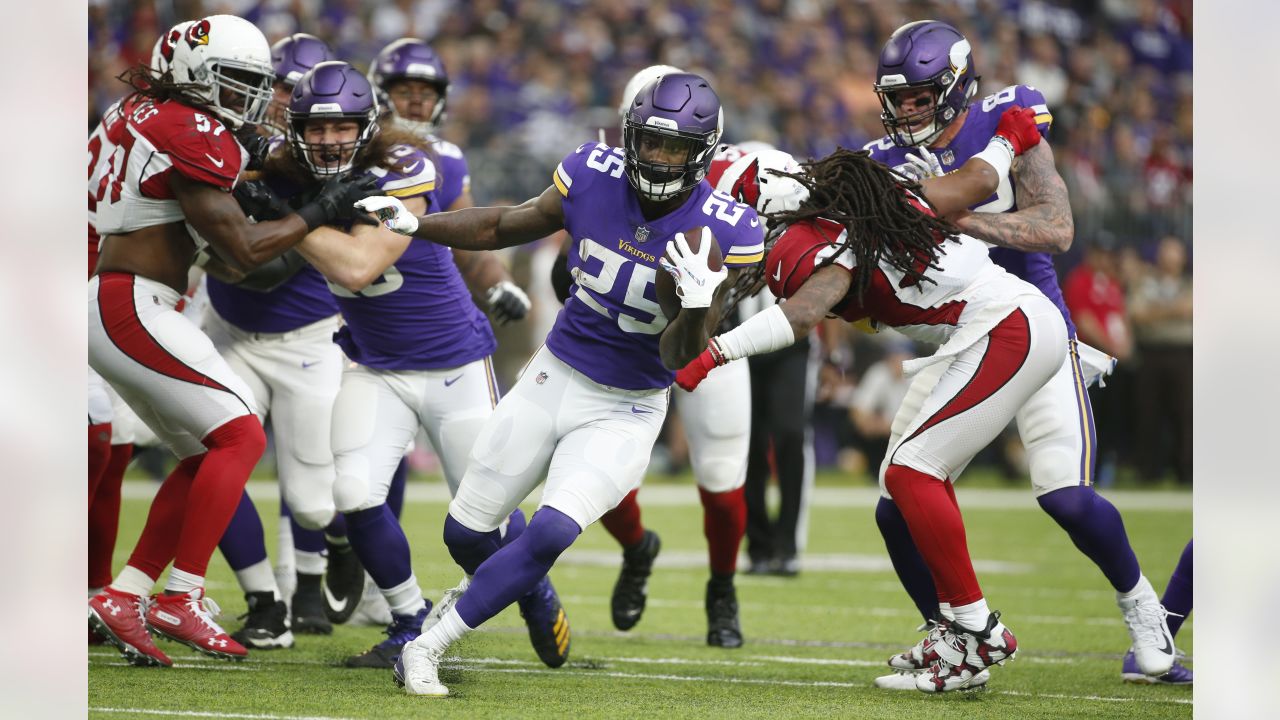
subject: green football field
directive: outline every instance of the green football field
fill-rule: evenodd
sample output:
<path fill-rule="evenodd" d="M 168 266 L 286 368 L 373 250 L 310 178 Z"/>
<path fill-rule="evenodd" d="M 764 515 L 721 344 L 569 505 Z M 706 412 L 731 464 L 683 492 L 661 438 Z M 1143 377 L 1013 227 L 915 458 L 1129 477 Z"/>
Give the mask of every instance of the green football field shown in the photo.
<path fill-rule="evenodd" d="M 1129 642 L 1109 585 L 1022 488 L 959 486 L 970 546 L 986 596 L 1017 635 L 1021 649 L 1015 661 L 995 670 L 987 689 L 938 697 L 875 689 L 871 681 L 885 670 L 884 659 L 916 642 L 919 618 L 895 579 L 873 520 L 874 488 L 819 485 L 814 497 L 804 571 L 795 579 L 739 576 L 738 589 L 746 645 L 737 651 L 706 647 L 703 597 L 707 570 L 701 511 L 693 484 L 664 481 L 641 490 L 645 524 L 661 534 L 664 546 L 649 587 L 649 604 L 641 624 L 627 634 L 613 630 L 607 605 L 620 558 L 615 542 L 599 527 L 590 527 L 551 572 L 573 625 L 571 660 L 565 667 L 552 671 L 538 663 L 514 606 L 451 649 L 440 675 L 452 694 L 446 699 L 411 698 L 395 687 L 389 671 L 345 670 L 340 661 L 381 639 L 380 629 L 338 626 L 331 637 L 301 636 L 292 650 L 255 651 L 242 663 L 213 660 L 163 640 L 160 647 L 176 661 L 172 669 L 132 668 L 109 646 L 89 647 L 89 717 L 101 718 L 193 717 L 240 718 L 599 717 L 603 718 L 810 717 L 905 718 L 909 717 L 1002 718 L 1191 718 L 1191 690 L 1186 687 L 1125 685 L 1119 679 L 1120 659 Z M 1189 491 L 1112 492 L 1146 573 L 1161 592 L 1193 528 Z M 461 578 L 440 541 L 445 505 L 442 482 L 411 481 L 403 521 L 414 550 L 414 568 L 427 597 L 435 598 Z M 145 518 L 151 483 L 128 481 L 115 565 L 122 566 Z M 216 555 L 209 572 L 208 591 L 223 607 L 222 624 L 232 631 L 246 606 L 228 566 Z M 272 485 L 257 481 L 250 487 L 262 511 L 274 557 L 276 504 Z M 1191 656 L 1194 626 L 1189 619 L 1176 641 Z"/>

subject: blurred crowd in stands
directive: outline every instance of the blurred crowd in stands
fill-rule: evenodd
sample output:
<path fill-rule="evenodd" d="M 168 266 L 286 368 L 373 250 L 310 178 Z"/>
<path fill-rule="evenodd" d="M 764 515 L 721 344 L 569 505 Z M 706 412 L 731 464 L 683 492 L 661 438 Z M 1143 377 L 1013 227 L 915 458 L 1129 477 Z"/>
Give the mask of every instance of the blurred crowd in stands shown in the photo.
<path fill-rule="evenodd" d="M 857 147 L 884 134 L 872 85 L 879 50 L 893 29 L 910 20 L 932 18 L 951 22 L 971 40 L 982 96 L 1012 84 L 1030 84 L 1043 91 L 1054 118 L 1050 141 L 1071 194 L 1076 226 L 1076 244 L 1058 260 L 1060 274 L 1076 313 L 1098 313 L 1097 330 L 1078 317 L 1082 338 L 1123 360 L 1107 391 L 1095 395 L 1104 472 L 1113 472 L 1117 462 L 1150 479 L 1169 472 L 1190 483 L 1190 285 L 1192 181 L 1192 0 L 559 0 L 89 0 L 89 123 L 127 88 L 114 78 L 129 65 L 148 60 L 156 36 L 176 21 L 206 14 L 233 13 L 257 23 L 271 41 L 298 31 L 316 33 L 361 70 L 387 42 L 407 35 L 425 38 L 443 56 L 450 75 L 449 114 L 441 135 L 463 147 L 471 164 L 473 193 L 480 204 L 523 200 L 544 190 L 557 160 L 606 128 L 616 137 L 618 94 L 633 71 L 654 63 L 668 63 L 708 76 L 724 103 L 727 141 L 765 140 L 802 158 L 822 156 L 840 146 Z M 896 407 L 894 368 L 909 353 L 920 352 L 897 339 L 840 337 L 828 347 L 819 394 L 819 460 L 854 468 L 867 462 L 864 438 L 882 435 L 885 409 Z M 556 309 L 553 299 L 515 342 L 516 366 L 549 325 Z M 512 256 L 517 273 L 536 286 L 547 260 L 536 245 Z M 1013 449 L 999 459 L 1017 470 Z"/>

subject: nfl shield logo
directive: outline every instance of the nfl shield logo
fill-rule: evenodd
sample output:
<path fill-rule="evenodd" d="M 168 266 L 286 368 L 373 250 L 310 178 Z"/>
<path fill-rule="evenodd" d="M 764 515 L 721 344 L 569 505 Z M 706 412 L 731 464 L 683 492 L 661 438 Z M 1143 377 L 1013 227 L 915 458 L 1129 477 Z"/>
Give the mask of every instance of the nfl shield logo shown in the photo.
<path fill-rule="evenodd" d="M 539 373 L 535 378 L 535 382 L 540 385 L 545 383 L 548 378 L 548 374 L 544 371 Z"/>
<path fill-rule="evenodd" d="M 946 149 L 941 155 L 940 160 L 943 165 L 950 165 L 954 163 L 955 159 L 954 153 L 951 149 Z"/>
<path fill-rule="evenodd" d="M 638 226 L 635 231 L 635 241 L 638 243 L 643 243 L 649 238 L 650 230 L 644 226 Z"/>

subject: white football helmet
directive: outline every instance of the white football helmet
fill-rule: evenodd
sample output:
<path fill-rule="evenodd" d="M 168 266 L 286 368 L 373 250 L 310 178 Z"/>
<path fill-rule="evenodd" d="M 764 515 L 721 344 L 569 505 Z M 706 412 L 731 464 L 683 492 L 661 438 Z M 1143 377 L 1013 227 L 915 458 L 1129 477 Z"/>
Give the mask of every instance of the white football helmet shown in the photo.
<path fill-rule="evenodd" d="M 679 73 L 685 73 L 682 69 L 668 65 L 652 65 L 638 71 L 629 79 L 624 88 L 618 108 L 618 115 L 624 119 L 638 92 L 650 82 L 666 74 Z"/>
<path fill-rule="evenodd" d="M 183 21 L 174 26 L 160 36 L 153 47 L 150 64 L 151 70 L 157 75 L 162 75 L 169 70 L 170 64 L 178 41 L 182 39 L 189 26 L 193 21 Z"/>
<path fill-rule="evenodd" d="M 174 45 L 169 68 L 175 82 L 193 85 L 187 91 L 192 98 L 206 105 L 234 130 L 245 124 L 256 125 L 264 119 L 272 94 L 273 69 L 269 46 L 264 35 L 257 27 L 242 18 L 230 15 L 214 15 L 190 23 Z"/>
<path fill-rule="evenodd" d="M 777 174 L 781 172 L 799 173 L 803 170 L 791 154 L 775 149 L 768 149 L 748 153 L 732 163 L 724 172 L 717 184 L 716 190 L 726 193 L 743 203 L 752 206 L 762 216 L 771 213 L 794 211 L 809 197 L 809 190 L 794 178 Z"/>

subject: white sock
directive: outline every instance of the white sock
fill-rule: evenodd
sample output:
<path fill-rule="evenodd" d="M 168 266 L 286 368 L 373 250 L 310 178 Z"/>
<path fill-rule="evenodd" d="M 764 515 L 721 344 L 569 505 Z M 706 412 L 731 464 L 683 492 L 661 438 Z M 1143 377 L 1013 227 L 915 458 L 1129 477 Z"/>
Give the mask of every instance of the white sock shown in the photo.
<path fill-rule="evenodd" d="M 461 618 L 455 606 L 439 620 L 440 621 L 420 636 L 415 642 L 441 654 L 453 643 L 460 639 L 472 630 Z"/>
<path fill-rule="evenodd" d="M 1145 575 L 1140 575 L 1138 582 L 1130 591 L 1123 593 L 1117 593 L 1117 603 L 1132 602 L 1146 596 L 1155 596 L 1155 592 L 1153 587 Z"/>
<path fill-rule="evenodd" d="M 955 621 L 955 613 L 950 603 L 940 602 L 939 607 L 940 613 L 943 618 L 949 621 Z"/>
<path fill-rule="evenodd" d="M 281 599 L 276 579 L 269 560 L 264 558 L 263 560 L 248 567 L 234 572 L 244 593 L 272 592 L 274 600 Z"/>
<path fill-rule="evenodd" d="M 204 587 L 204 577 L 181 571 L 175 568 L 171 568 L 169 578 L 165 586 L 165 591 L 179 594 L 188 593 L 196 589 Z M 274 584 L 274 576 L 272 580 Z"/>
<path fill-rule="evenodd" d="M 956 623 L 967 630 L 980 631 L 985 629 L 990 615 L 990 611 L 984 598 L 971 603 L 953 608 Z"/>
<path fill-rule="evenodd" d="M 127 564 L 116 576 L 109 587 L 119 591 L 142 597 L 149 596 L 156 582 L 155 578 L 150 577 L 140 570 Z"/>
<path fill-rule="evenodd" d="M 293 550 L 295 561 L 296 571 L 301 574 L 320 575 L 324 574 L 327 568 L 327 559 L 323 553 L 317 552 L 297 550 Z"/>
<path fill-rule="evenodd" d="M 292 529 L 291 524 L 287 517 L 281 516 L 279 520 L 277 536 L 277 567 L 280 569 L 287 569 L 292 570 L 289 560 L 292 558 L 294 550 Z"/>
<path fill-rule="evenodd" d="M 393 613 L 400 615 L 414 615 L 425 607 L 425 602 L 415 575 L 411 574 L 406 581 L 392 588 L 386 589 L 381 589 Z"/>

